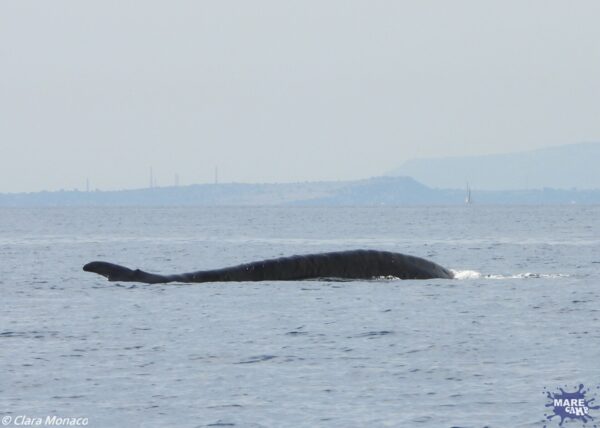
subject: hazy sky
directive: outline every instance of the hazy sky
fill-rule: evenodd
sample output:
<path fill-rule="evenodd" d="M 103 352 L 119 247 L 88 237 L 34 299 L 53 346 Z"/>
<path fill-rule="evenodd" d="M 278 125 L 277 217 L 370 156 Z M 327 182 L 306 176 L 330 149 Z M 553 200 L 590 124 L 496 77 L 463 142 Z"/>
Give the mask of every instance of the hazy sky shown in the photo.
<path fill-rule="evenodd" d="M 212 182 L 217 164 L 221 181 L 256 182 L 352 179 L 379 175 L 414 157 L 487 154 L 600 139 L 600 1 L 573 1 L 323 1 L 21 1 L 0 1 L 0 192 L 85 188 L 87 177 L 92 187 L 104 190 L 148 186 L 151 166 L 159 185 L 171 185 L 177 172 L 181 184 Z"/>

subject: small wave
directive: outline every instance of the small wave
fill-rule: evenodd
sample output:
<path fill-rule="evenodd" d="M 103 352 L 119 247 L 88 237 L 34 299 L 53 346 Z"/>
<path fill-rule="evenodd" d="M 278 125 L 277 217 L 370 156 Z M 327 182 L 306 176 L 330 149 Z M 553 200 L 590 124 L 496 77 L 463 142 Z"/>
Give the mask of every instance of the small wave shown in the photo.
<path fill-rule="evenodd" d="M 347 338 L 355 337 L 360 338 L 364 337 L 371 338 L 388 335 L 395 333 L 392 331 L 382 330 L 384 331 L 372 331 L 359 334 L 355 336 L 350 336 Z"/>
<path fill-rule="evenodd" d="M 496 279 L 525 279 L 538 278 L 553 279 L 567 277 L 571 276 L 567 274 L 556 273 L 550 274 L 536 273 L 532 273 L 526 272 L 528 273 L 523 273 L 511 275 L 486 275 L 485 278 Z"/>
<path fill-rule="evenodd" d="M 463 280 L 467 279 L 478 279 L 482 278 L 491 279 L 524 279 L 539 278 L 552 279 L 559 278 L 568 277 L 571 276 L 567 274 L 555 273 L 550 274 L 536 273 L 532 273 L 528 272 L 510 275 L 493 274 L 489 274 L 485 275 L 477 271 L 469 270 L 451 270 L 453 274 L 455 279 Z"/>
<path fill-rule="evenodd" d="M 258 355 L 260 356 L 255 356 L 239 362 L 235 364 L 248 364 L 266 361 L 276 358 L 278 357 L 274 355 Z"/>

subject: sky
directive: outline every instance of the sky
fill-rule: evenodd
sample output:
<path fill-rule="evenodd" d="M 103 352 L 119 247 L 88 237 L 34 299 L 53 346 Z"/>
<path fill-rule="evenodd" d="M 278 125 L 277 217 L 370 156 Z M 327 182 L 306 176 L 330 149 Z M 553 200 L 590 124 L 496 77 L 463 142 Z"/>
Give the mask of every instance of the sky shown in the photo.
<path fill-rule="evenodd" d="M 219 1 L 18 1 L 0 1 L 0 192 L 87 189 L 108 190 L 149 187 L 151 167 L 156 185 L 188 184 L 214 182 L 217 167 L 220 182 L 285 182 L 358 179 L 381 175 L 413 158 L 503 153 L 600 139 L 600 2 L 579 0 L 575 2 L 544 0 L 459 1 L 293 0 Z"/>

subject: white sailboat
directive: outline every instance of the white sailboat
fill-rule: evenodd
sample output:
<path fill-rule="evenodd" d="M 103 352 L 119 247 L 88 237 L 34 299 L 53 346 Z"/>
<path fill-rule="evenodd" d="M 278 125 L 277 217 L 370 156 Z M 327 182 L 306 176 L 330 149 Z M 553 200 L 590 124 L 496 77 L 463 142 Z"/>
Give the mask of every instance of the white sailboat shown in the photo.
<path fill-rule="evenodd" d="M 468 181 L 467 184 L 467 192 L 465 200 L 465 204 L 468 205 L 472 204 L 471 194 L 471 190 Z"/>

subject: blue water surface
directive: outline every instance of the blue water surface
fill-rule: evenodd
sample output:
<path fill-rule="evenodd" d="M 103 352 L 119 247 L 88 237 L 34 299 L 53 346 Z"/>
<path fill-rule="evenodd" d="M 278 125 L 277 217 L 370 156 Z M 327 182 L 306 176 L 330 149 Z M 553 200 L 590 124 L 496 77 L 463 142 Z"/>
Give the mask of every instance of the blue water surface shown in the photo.
<path fill-rule="evenodd" d="M 544 420 L 547 388 L 600 385 L 600 206 L 503 207 L 475 205 L 462 207 L 366 207 L 88 208 L 0 209 L 0 285 L 2 293 L 0 319 L 0 414 L 5 415 L 88 417 L 90 427 L 194 427 L 217 426 L 254 427 L 542 427 Z M 102 277 L 81 271 L 82 265 L 92 260 L 104 260 L 159 273 L 171 273 L 221 267 L 278 256 L 355 248 L 391 250 L 428 258 L 456 271 L 462 279 L 409 281 L 391 280 L 336 282 L 326 281 L 149 285 L 108 282 Z"/>

